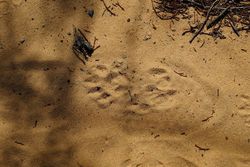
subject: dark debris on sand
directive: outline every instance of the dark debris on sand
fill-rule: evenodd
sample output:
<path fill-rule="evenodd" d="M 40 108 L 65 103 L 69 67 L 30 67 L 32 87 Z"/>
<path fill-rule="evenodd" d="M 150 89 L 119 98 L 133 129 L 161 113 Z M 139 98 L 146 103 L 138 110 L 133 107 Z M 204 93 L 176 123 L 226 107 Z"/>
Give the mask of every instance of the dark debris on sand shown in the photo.
<path fill-rule="evenodd" d="M 250 0 L 152 0 L 153 9 L 158 17 L 163 20 L 171 20 L 190 19 L 195 16 L 189 12 L 189 8 L 193 8 L 199 16 L 204 17 L 204 20 L 196 20 L 197 23 L 195 27 L 190 25 L 190 31 L 185 31 L 184 35 L 188 32 L 194 34 L 193 38 L 188 42 L 192 43 L 195 38 L 199 35 L 203 34 L 204 35 L 209 35 L 215 38 L 221 38 L 221 39 L 225 38 L 221 31 L 223 27 L 231 27 L 233 32 L 238 36 L 240 35 L 240 31 L 244 31 L 249 32 L 250 30 Z M 203 31 L 205 27 L 210 32 L 206 32 Z"/>

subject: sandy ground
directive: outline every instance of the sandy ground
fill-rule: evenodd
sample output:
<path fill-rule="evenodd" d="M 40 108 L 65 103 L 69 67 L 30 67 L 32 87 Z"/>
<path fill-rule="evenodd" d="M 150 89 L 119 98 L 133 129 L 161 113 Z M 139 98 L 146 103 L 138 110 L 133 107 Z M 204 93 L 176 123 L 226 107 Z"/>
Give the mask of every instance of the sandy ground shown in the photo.
<path fill-rule="evenodd" d="M 214 41 L 211 37 L 200 36 L 191 46 L 188 42 L 192 35 L 181 36 L 187 25 L 186 21 L 175 22 L 163 21 L 157 18 L 153 12 L 150 0 L 125 0 L 120 2 L 125 11 L 117 7 L 113 10 L 118 16 L 110 16 L 107 12 L 102 16 L 104 7 L 101 1 L 67 0 L 0 0 L 0 76 L 0 167 L 163 167 L 250 167 L 250 60 L 249 55 L 250 37 L 243 33 L 239 39 L 232 33 L 226 33 L 227 39 Z M 73 25 L 91 32 L 86 34 L 89 40 L 93 41 L 94 37 L 98 38 L 97 44 L 101 45 L 85 65 L 76 58 L 71 49 L 73 38 Z M 85 12 L 86 8 L 92 8 L 95 12 L 94 17 L 90 18 Z M 108 6 L 112 1 L 106 0 Z M 200 47 L 204 41 L 204 46 Z"/>

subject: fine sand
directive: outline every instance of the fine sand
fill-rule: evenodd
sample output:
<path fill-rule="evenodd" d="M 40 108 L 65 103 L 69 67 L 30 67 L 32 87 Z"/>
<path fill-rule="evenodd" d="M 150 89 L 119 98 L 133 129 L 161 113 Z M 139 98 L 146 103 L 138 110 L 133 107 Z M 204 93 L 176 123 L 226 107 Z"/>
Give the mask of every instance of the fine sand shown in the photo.
<path fill-rule="evenodd" d="M 87 1 L 81 0 L 0 0 L 0 163 L 0 167 L 250 167 L 250 36 L 243 32 L 239 38 L 230 31 L 225 30 L 226 39 L 214 41 L 210 36 L 200 36 L 190 45 L 188 41 L 192 37 L 190 33 L 182 37 L 182 33 L 188 26 L 187 19 L 173 22 L 160 20 L 152 10 L 151 0 L 129 0 L 119 1 L 123 9 L 115 6 L 112 11 L 118 16 L 112 16 L 106 11 L 102 17 L 105 7 L 100 0 Z M 85 65 L 76 57 L 72 50 L 73 36 L 73 25 L 80 28 L 91 42 L 97 37 L 96 45 L 100 46 Z M 86 13 L 86 9 L 95 9 L 93 18 L 89 17 Z M 118 2 L 106 0 L 107 5 Z"/>

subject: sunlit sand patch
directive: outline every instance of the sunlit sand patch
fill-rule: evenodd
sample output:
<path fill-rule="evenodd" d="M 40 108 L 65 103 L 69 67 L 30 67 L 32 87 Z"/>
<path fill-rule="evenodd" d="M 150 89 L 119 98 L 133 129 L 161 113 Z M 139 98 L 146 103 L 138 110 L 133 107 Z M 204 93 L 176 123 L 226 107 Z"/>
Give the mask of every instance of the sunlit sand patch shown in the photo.
<path fill-rule="evenodd" d="M 49 85 L 48 82 L 49 84 L 47 77 L 45 73 L 41 71 L 42 72 L 34 71 L 30 71 L 32 72 L 27 72 L 28 83 L 29 83 L 33 90 L 42 94 L 46 94 L 48 89 L 52 86 L 53 88 L 53 85 Z"/>

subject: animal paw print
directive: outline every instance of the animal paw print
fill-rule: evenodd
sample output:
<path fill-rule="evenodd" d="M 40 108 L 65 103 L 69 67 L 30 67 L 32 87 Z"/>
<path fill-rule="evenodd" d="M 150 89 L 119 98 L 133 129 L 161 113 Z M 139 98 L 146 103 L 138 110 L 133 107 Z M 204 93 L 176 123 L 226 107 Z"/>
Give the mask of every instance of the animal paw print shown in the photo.
<path fill-rule="evenodd" d="M 147 70 L 143 72 L 144 77 L 138 84 L 134 85 L 131 91 L 131 95 L 133 98 L 132 108 L 138 112 L 141 111 L 141 113 L 147 113 L 152 111 L 155 112 L 164 112 L 181 107 L 188 109 L 190 106 L 191 102 L 198 101 L 202 102 L 203 100 L 209 103 L 209 99 L 206 99 L 205 94 L 206 94 L 200 84 L 191 78 L 187 78 L 186 74 L 179 72 L 177 72 L 170 68 L 164 67 L 154 67 Z"/>
<path fill-rule="evenodd" d="M 239 115 L 243 118 L 245 119 L 245 125 L 248 127 L 250 127 L 250 96 L 246 95 L 241 95 L 240 98 L 241 98 L 242 104 L 238 107 L 239 111 Z"/>
<path fill-rule="evenodd" d="M 84 81 L 86 86 L 88 95 L 97 103 L 100 108 L 106 108 L 113 104 L 118 104 L 125 99 L 128 99 L 123 97 L 127 96 L 128 84 L 128 80 L 125 75 L 124 66 L 123 62 L 114 62 L 109 69 L 106 65 L 96 65 L 90 68 L 88 72 L 88 74 Z"/>
<path fill-rule="evenodd" d="M 159 111 L 160 110 L 166 110 L 170 108 L 175 104 L 174 97 L 178 94 L 178 90 L 172 86 L 170 82 L 171 78 L 167 73 L 167 70 L 163 68 L 150 68 L 145 74 L 145 80 L 147 81 L 141 80 L 139 84 L 135 85 L 135 86 L 131 92 L 133 99 L 134 104 L 133 102 L 134 107 L 139 107 L 139 109 L 143 112 L 147 112 L 151 109 Z"/>
<path fill-rule="evenodd" d="M 127 119 L 127 123 L 123 126 L 125 130 L 134 129 L 142 130 L 146 127 L 156 127 L 160 130 L 164 130 L 166 126 L 179 129 L 194 131 L 202 126 L 211 126 L 212 119 L 216 120 L 219 118 L 213 118 L 205 123 L 201 122 L 213 114 L 213 108 L 216 98 L 212 97 L 211 94 L 214 90 L 208 86 L 204 84 L 201 80 L 191 77 L 183 71 L 179 69 L 173 69 L 172 67 L 164 65 L 158 65 L 157 67 L 141 68 L 137 69 L 135 78 L 132 85 L 129 89 L 130 99 L 131 97 L 130 104 L 127 105 L 127 109 L 122 118 Z M 165 122 L 160 125 L 156 125 L 157 120 Z"/>

